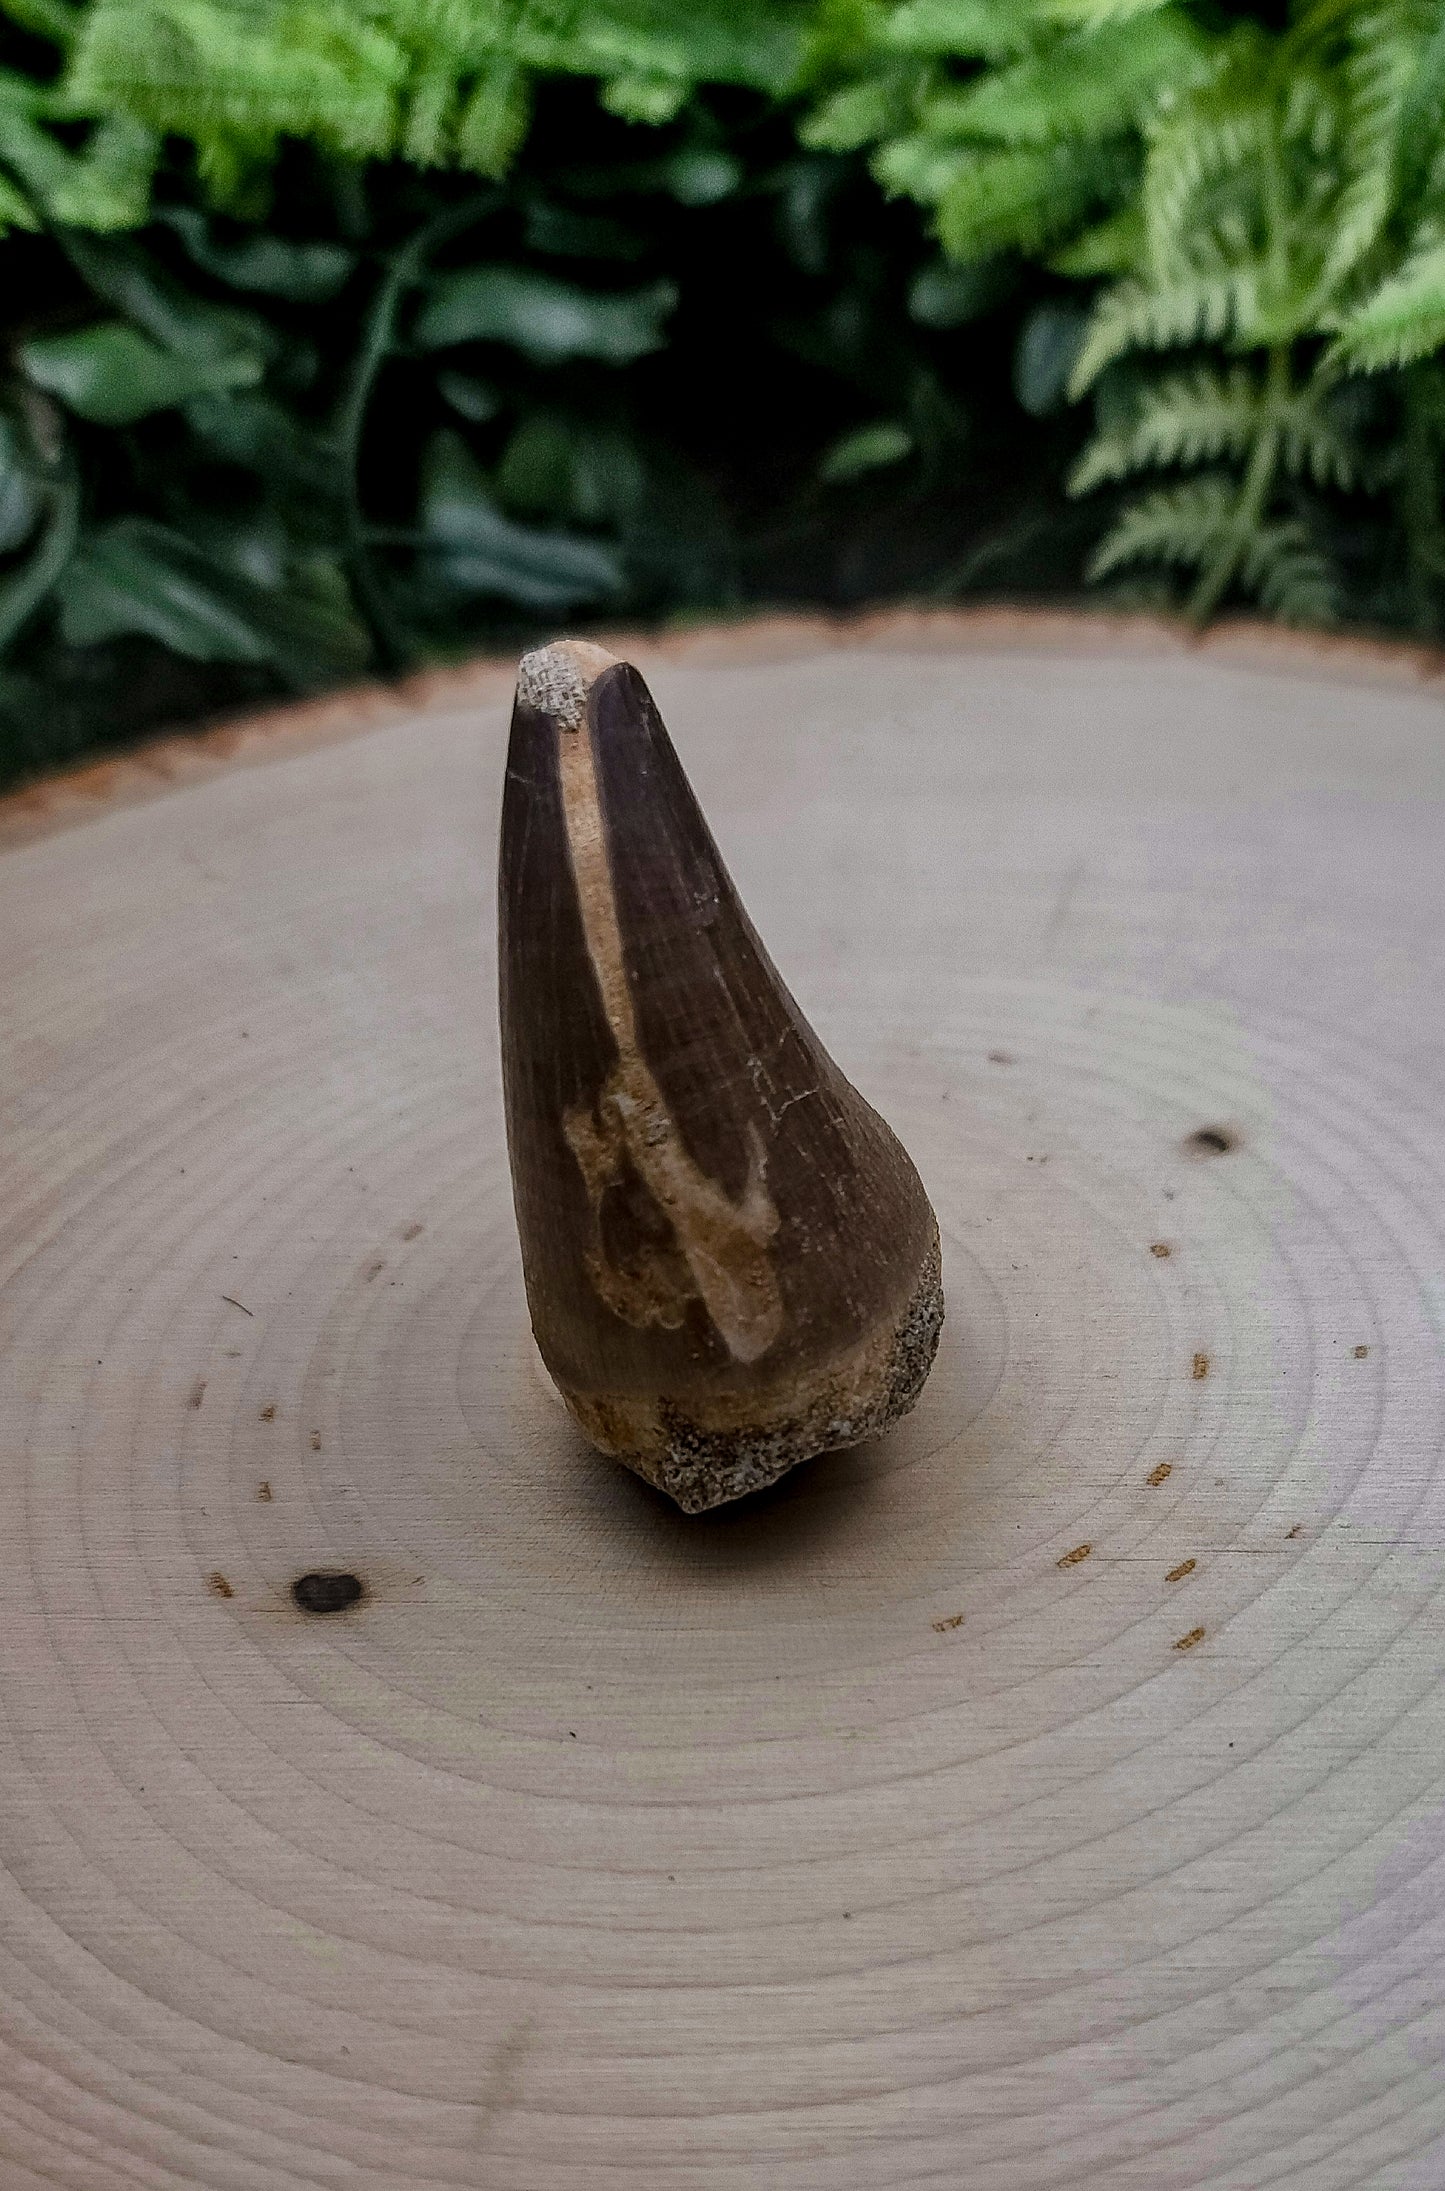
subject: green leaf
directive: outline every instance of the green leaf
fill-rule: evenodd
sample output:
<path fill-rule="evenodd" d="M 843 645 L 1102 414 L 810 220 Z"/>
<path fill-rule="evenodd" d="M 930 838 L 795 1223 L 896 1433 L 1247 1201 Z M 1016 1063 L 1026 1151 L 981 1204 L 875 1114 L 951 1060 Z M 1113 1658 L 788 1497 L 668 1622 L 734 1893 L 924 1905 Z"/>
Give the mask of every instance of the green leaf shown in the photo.
<path fill-rule="evenodd" d="M 1319 486 L 1351 490 L 1360 483 L 1361 465 L 1356 435 L 1352 433 L 1344 391 L 1330 387 L 1321 374 L 1297 390 L 1280 419 L 1282 463 L 1293 477 L 1308 476 Z M 1351 393 L 1358 391 L 1363 384 L 1356 382 Z"/>
<path fill-rule="evenodd" d="M 89 287 L 166 351 L 198 361 L 211 360 L 229 375 L 243 357 L 253 362 L 257 374 L 276 353 L 279 338 L 260 315 L 235 306 L 212 304 L 193 295 L 159 265 L 131 238 L 96 236 L 69 230 L 59 238 L 67 256 Z"/>
<path fill-rule="evenodd" d="M 4 0 L 4 11 L 22 27 L 67 49 L 71 43 L 79 26 L 79 12 L 66 0 Z"/>
<path fill-rule="evenodd" d="M 942 133 L 991 139 L 1006 145 L 1044 145 L 1061 139 L 1073 142 L 1128 132 L 1162 100 L 1198 80 L 1209 66 L 1209 49 L 1185 17 L 1172 13 L 1154 13 L 1149 21 L 1118 22 L 1060 42 L 1005 67 L 986 71 L 965 86 L 943 89 L 924 105 L 920 117 L 926 127 Z"/>
<path fill-rule="evenodd" d="M 138 226 L 146 217 L 152 178 L 161 148 L 156 134 L 128 116 L 115 114 L 97 124 L 87 144 L 73 151 L 41 125 L 41 99 L 35 87 L 13 77 L 0 82 L 0 150 L 32 199 L 58 224 L 106 231 Z"/>
<path fill-rule="evenodd" d="M 463 417 L 476 424 L 484 423 L 495 417 L 501 409 L 501 397 L 491 385 L 477 377 L 446 369 L 437 375 L 437 386 L 444 399 Z"/>
<path fill-rule="evenodd" d="M 690 87 L 687 81 L 658 73 L 614 76 L 603 84 L 599 101 L 607 111 L 628 122 L 659 125 L 672 120 L 686 102 Z"/>
<path fill-rule="evenodd" d="M 1017 278 L 1015 270 L 1005 258 L 998 257 L 957 264 L 941 258 L 926 263 L 913 278 L 908 295 L 909 315 L 921 325 L 941 330 L 963 325 L 990 312 L 1013 292 Z"/>
<path fill-rule="evenodd" d="M 1070 377 L 1088 326 L 1088 310 L 1073 301 L 1051 298 L 1036 305 L 1021 328 L 1014 359 L 1014 391 L 1023 409 L 1036 417 L 1047 417 L 1061 409 L 1066 401 Z"/>
<path fill-rule="evenodd" d="M 540 613 L 562 612 L 618 598 L 625 586 L 617 554 L 600 542 L 520 525 L 504 516 L 491 498 L 480 473 L 457 436 L 443 431 L 430 443 L 424 467 L 420 518 L 434 567 L 441 579 L 456 592 L 496 596 Z"/>
<path fill-rule="evenodd" d="M 488 177 L 500 177 L 506 172 L 525 139 L 531 116 L 531 82 L 526 72 L 508 60 L 495 62 L 482 76 L 461 112 L 456 131 L 457 156 L 461 164 Z"/>
<path fill-rule="evenodd" d="M 1137 202 L 1130 202 L 1052 254 L 1049 263 L 1052 270 L 1067 277 L 1084 280 L 1127 275 L 1139 269 L 1145 246 L 1145 229 L 1141 210 Z"/>
<path fill-rule="evenodd" d="M 1027 0 L 907 0 L 884 21 L 881 34 L 884 45 L 903 53 L 997 60 L 1028 50 L 1037 34 L 1037 19 Z"/>
<path fill-rule="evenodd" d="M 1155 490 L 1129 505 L 1092 555 L 1086 575 L 1093 581 L 1132 561 L 1145 560 L 1177 566 L 1198 567 L 1209 561 L 1229 532 L 1238 510 L 1238 489 L 1232 480 L 1218 476 L 1207 476 Z"/>
<path fill-rule="evenodd" d="M 1348 271 L 1357 265 L 1378 239 L 1392 210 L 1399 174 L 1402 128 L 1422 59 L 1422 20 L 1418 0 L 1383 0 L 1381 5 L 1361 10 L 1350 26 L 1351 48 L 1343 73 L 1347 94 L 1345 150 L 1347 175 L 1326 260 L 1324 287 L 1334 288 Z"/>
<path fill-rule="evenodd" d="M 1240 574 L 1243 585 L 1256 595 L 1265 611 L 1285 622 L 1309 626 L 1327 626 L 1339 621 L 1338 589 L 1329 564 L 1315 544 L 1303 520 L 1292 518 L 1261 524 L 1250 537 Z"/>
<path fill-rule="evenodd" d="M 80 491 L 78 480 L 62 456 L 45 485 L 50 514 L 44 531 L 23 563 L 0 580 L 0 655 L 7 649 L 26 623 L 46 602 L 69 565 L 79 533 Z"/>
<path fill-rule="evenodd" d="M 320 242 L 299 242 L 268 234 L 253 234 L 231 243 L 217 242 L 208 219 L 195 207 L 174 207 L 160 216 L 180 234 L 189 255 L 198 266 L 235 288 L 278 296 L 295 303 L 328 302 L 344 286 L 356 263 L 356 253 L 342 246 Z"/>
<path fill-rule="evenodd" d="M 647 488 L 647 471 L 635 443 L 626 434 L 541 411 L 523 420 L 510 438 L 498 465 L 495 484 L 498 496 L 510 511 L 570 520 L 589 526 L 624 527 L 636 514 Z"/>
<path fill-rule="evenodd" d="M 20 346 L 19 358 L 30 379 L 59 398 L 82 418 L 111 427 L 130 424 L 159 410 L 175 407 L 202 392 L 254 383 L 261 375 L 261 362 L 253 356 L 188 357 L 164 350 L 133 328 L 112 319 L 69 334 L 35 338 Z"/>
<path fill-rule="evenodd" d="M 857 150 L 899 128 L 908 112 L 904 86 L 893 77 L 883 75 L 845 86 L 827 98 L 818 109 L 798 124 L 799 140 L 810 149 L 844 153 Z"/>
<path fill-rule="evenodd" d="M 969 148 L 955 154 L 955 168 L 938 201 L 937 231 L 948 255 L 967 261 L 1011 249 L 1033 255 L 1080 224 L 1118 180 L 1118 161 L 1114 152 L 1072 142 L 1011 149 Z"/>
<path fill-rule="evenodd" d="M 1169 286 L 1153 287 L 1137 282 L 1124 282 L 1104 292 L 1096 304 L 1087 334 L 1075 364 L 1070 386 L 1075 398 L 1087 390 L 1107 365 L 1135 349 L 1164 349 L 1249 334 L 1257 315 L 1256 271 L 1249 265 L 1219 274 L 1193 276 Z"/>
<path fill-rule="evenodd" d="M 533 364 L 546 365 L 581 356 L 620 366 L 663 346 L 662 324 L 677 302 L 675 285 L 662 281 L 632 292 L 607 294 L 586 291 L 532 270 L 503 266 L 466 268 L 437 277 L 412 329 L 414 339 L 422 348 L 438 348 L 475 340 L 498 341 L 519 349 Z"/>
<path fill-rule="evenodd" d="M 1224 456 L 1245 457 L 1261 425 L 1262 392 L 1256 377 L 1242 364 L 1226 370 L 1203 364 L 1190 370 L 1162 377 L 1146 388 L 1124 420 L 1095 435 L 1068 479 L 1068 491 L 1075 496 L 1148 467 L 1206 462 Z"/>
<path fill-rule="evenodd" d="M 302 512 L 322 526 L 330 522 L 340 488 L 335 453 L 325 434 L 300 423 L 293 414 L 264 394 L 228 391 L 196 396 L 185 405 L 185 419 L 201 443 L 217 458 L 255 471 L 270 490 L 289 488 Z"/>
<path fill-rule="evenodd" d="M 0 170 L 0 236 L 12 228 L 33 232 L 39 228 L 40 220 L 27 196 Z"/>
<path fill-rule="evenodd" d="M 853 431 L 837 440 L 823 456 L 818 465 L 818 477 L 829 485 L 849 481 L 867 472 L 897 463 L 913 452 L 914 440 L 912 433 L 898 421 L 881 421 Z"/>
<path fill-rule="evenodd" d="M 937 205 L 956 180 L 978 164 L 978 149 L 938 139 L 928 131 L 914 131 L 882 145 L 869 162 L 873 173 L 887 194 L 910 196 L 922 204 Z M 955 254 L 965 258 L 971 254 L 965 249 Z"/>
<path fill-rule="evenodd" d="M 1283 160 L 1277 104 L 1272 95 L 1264 57 L 1250 40 L 1208 86 L 1175 104 L 1151 129 L 1140 202 L 1146 229 L 1148 277 L 1160 288 L 1175 287 L 1242 256 L 1265 217 L 1259 198 L 1262 178 L 1277 171 Z M 1233 221 L 1240 223 L 1240 233 L 1228 232 Z M 1218 229 L 1222 212 L 1226 231 Z"/>
<path fill-rule="evenodd" d="M 1419 360 L 1445 345 L 1445 243 L 1434 243 L 1416 251 L 1395 274 L 1381 284 L 1343 324 L 1330 353 L 1332 361 L 1360 371 L 1370 372 Z"/>
<path fill-rule="evenodd" d="M 529 515 L 572 516 L 575 437 L 570 422 L 546 413 L 536 413 L 520 422 L 506 444 L 495 473 L 496 493 L 507 509 Z"/>
<path fill-rule="evenodd" d="M 1176 0 L 1043 0 L 1042 13 L 1053 22 L 1082 29 L 1095 28 L 1105 24 L 1130 21 L 1174 5 Z"/>
<path fill-rule="evenodd" d="M 658 184 L 685 207 L 696 208 L 717 203 L 737 190 L 743 178 L 743 165 L 737 157 L 721 149 L 683 146 L 656 164 Z"/>
<path fill-rule="evenodd" d="M 44 499 L 42 490 L 22 452 L 20 440 L 11 421 L 0 414 L 0 553 L 8 554 L 20 547 L 29 536 L 38 520 Z"/>
<path fill-rule="evenodd" d="M 62 636 L 73 645 L 87 645 L 131 633 L 143 634 L 192 659 L 271 664 L 301 687 L 364 666 L 369 642 L 347 606 L 299 584 L 273 590 L 230 568 L 171 528 L 132 516 L 115 521 L 88 537 L 59 584 Z"/>

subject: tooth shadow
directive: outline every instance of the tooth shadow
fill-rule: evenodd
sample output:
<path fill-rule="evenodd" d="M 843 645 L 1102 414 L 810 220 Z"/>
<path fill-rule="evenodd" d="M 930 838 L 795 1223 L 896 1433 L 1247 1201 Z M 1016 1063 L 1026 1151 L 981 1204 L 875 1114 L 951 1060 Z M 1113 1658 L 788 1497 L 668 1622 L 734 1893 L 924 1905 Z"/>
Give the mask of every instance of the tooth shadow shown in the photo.
<path fill-rule="evenodd" d="M 843 1539 L 871 1535 L 897 1497 L 885 1457 L 895 1434 L 844 1451 L 820 1454 L 795 1466 L 776 1484 L 700 1514 L 687 1515 L 664 1494 L 620 1465 L 595 1454 L 580 1441 L 573 1463 L 586 1497 L 586 1525 L 614 1542 L 626 1541 L 629 1556 L 671 1575 L 720 1582 L 814 1562 Z"/>

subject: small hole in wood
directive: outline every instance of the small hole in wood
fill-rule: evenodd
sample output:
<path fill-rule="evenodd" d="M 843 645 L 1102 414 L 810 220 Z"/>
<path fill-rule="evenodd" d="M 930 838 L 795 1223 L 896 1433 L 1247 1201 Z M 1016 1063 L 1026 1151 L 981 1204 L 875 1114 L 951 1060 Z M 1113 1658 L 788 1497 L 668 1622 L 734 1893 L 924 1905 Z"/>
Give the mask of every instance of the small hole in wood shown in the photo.
<path fill-rule="evenodd" d="M 1186 1137 L 1185 1147 L 1188 1152 L 1198 1155 L 1221 1155 L 1235 1150 L 1239 1145 L 1239 1136 L 1226 1127 L 1212 1125 L 1199 1128 Z"/>
<path fill-rule="evenodd" d="M 299 1609 L 312 1614 L 330 1614 L 346 1610 L 358 1602 L 364 1594 L 364 1585 L 354 1573 L 341 1571 L 312 1571 L 298 1577 L 292 1585 L 292 1596 Z"/>

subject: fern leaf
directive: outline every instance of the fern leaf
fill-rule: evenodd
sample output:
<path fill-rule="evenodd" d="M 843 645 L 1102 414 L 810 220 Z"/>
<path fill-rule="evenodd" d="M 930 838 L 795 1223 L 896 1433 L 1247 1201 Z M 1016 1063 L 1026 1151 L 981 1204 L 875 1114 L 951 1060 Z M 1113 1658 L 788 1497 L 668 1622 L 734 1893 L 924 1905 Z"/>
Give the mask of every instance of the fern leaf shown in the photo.
<path fill-rule="evenodd" d="M 1319 487 L 1335 487 L 1348 492 L 1359 483 L 1360 466 L 1357 451 L 1344 425 L 1317 385 L 1308 383 L 1290 399 L 1279 418 L 1281 462 L 1290 477 L 1308 476 Z"/>
<path fill-rule="evenodd" d="M 1395 199 L 1402 125 L 1420 67 L 1423 46 L 1420 0 L 1384 0 L 1382 4 L 1360 12 L 1351 26 L 1351 49 L 1343 67 L 1346 89 L 1345 183 L 1326 260 L 1325 285 L 1333 288 L 1366 254 L 1381 235 Z"/>
<path fill-rule="evenodd" d="M 1328 363 L 1366 372 L 1407 364 L 1426 356 L 1445 345 L 1445 243 L 1436 242 L 1416 251 L 1395 274 L 1383 282 L 1345 321 L 1329 354 Z"/>
<path fill-rule="evenodd" d="M 1173 4 L 1173 0 L 1045 0 L 1041 11 L 1048 20 L 1074 28 L 1086 29 L 1132 21 L 1142 16 L 1154 13 Z"/>
<path fill-rule="evenodd" d="M 1226 456 L 1243 458 L 1258 432 L 1263 398 L 1257 379 L 1241 364 L 1224 371 L 1205 365 L 1166 377 L 1147 389 L 1127 421 L 1095 435 L 1067 482 L 1070 495 L 1081 495 L 1108 481 L 1122 479 L 1139 470 L 1170 465 L 1192 465 Z"/>
<path fill-rule="evenodd" d="M 526 72 L 508 61 L 498 61 L 483 72 L 462 109 L 456 128 L 456 152 L 461 165 L 486 176 L 502 176 L 525 138 L 531 114 L 531 84 Z"/>
<path fill-rule="evenodd" d="M 161 147 L 154 133 L 122 115 L 100 123 L 84 147 L 70 152 L 29 114 L 6 100 L 0 137 L 0 151 L 34 201 L 61 225 L 116 231 L 141 225 L 147 215 L 151 183 Z"/>
<path fill-rule="evenodd" d="M 434 165 L 445 159 L 451 138 L 448 124 L 457 86 L 453 72 L 445 66 L 433 66 L 417 72 L 405 102 L 405 115 L 401 130 L 401 148 L 405 157 L 417 165 Z"/>
<path fill-rule="evenodd" d="M 1210 475 L 1152 491 L 1129 505 L 1093 554 L 1086 575 L 1092 581 L 1134 561 L 1149 561 L 1176 567 L 1201 567 L 1213 557 L 1226 537 L 1236 514 L 1238 490 L 1229 477 Z"/>
<path fill-rule="evenodd" d="M 922 110 L 923 123 L 941 133 L 981 137 L 1005 145 L 1043 145 L 1060 139 L 1089 140 L 1127 132 L 1162 99 L 1197 79 L 1208 65 L 1205 43 L 1183 17 L 1157 13 L 1149 21 L 1109 23 L 1090 33 L 1066 38 L 1009 66 L 986 71 L 969 84 L 937 94 Z"/>
<path fill-rule="evenodd" d="M 947 254 L 966 262 L 1008 249 L 1035 252 L 1079 224 L 1098 200 L 1107 172 L 1088 147 L 1062 143 L 1045 148 L 967 149 L 956 155 L 957 166 L 938 202 L 937 233 Z"/>
<path fill-rule="evenodd" d="M 967 146 L 941 142 L 928 133 L 914 132 L 887 143 L 873 157 L 870 164 L 876 178 L 889 195 L 910 196 L 924 204 L 938 204 L 958 177 L 978 161 L 978 153 Z"/>
<path fill-rule="evenodd" d="M 40 220 L 30 202 L 16 185 L 0 170 L 0 237 L 13 228 L 35 231 L 40 225 Z"/>
<path fill-rule="evenodd" d="M 1144 228 L 1137 202 L 1132 202 L 1088 229 L 1050 257 L 1049 264 L 1053 271 L 1075 279 L 1119 278 L 1136 271 L 1143 255 Z"/>
<path fill-rule="evenodd" d="M 1179 347 L 1202 341 L 1221 342 L 1230 336 L 1247 337 L 1257 313 L 1257 281 L 1254 268 L 1248 265 L 1211 276 L 1200 274 L 1163 288 L 1128 280 L 1105 291 L 1099 299 L 1071 378 L 1071 393 L 1076 397 L 1086 392 L 1106 366 L 1132 350 Z"/>
<path fill-rule="evenodd" d="M 1213 184 L 1225 184 L 1228 204 L 1249 207 L 1254 180 L 1273 151 L 1274 120 L 1265 101 L 1256 94 L 1242 90 L 1232 74 L 1200 95 L 1180 102 L 1151 131 L 1141 194 L 1150 267 L 1154 281 L 1165 286 L 1196 270 L 1210 241 L 1210 226 L 1202 201 Z"/>
<path fill-rule="evenodd" d="M 1252 533 L 1241 564 L 1240 581 L 1268 613 L 1288 623 L 1316 626 L 1333 624 L 1339 617 L 1338 589 L 1330 566 L 1313 541 L 1304 521 L 1295 517 L 1260 524 Z"/>
<path fill-rule="evenodd" d="M 904 79 L 893 71 L 842 87 L 799 124 L 798 136 L 807 148 L 844 153 L 857 150 L 901 127 L 908 111 Z"/>
<path fill-rule="evenodd" d="M 907 0 L 890 15 L 880 31 L 883 44 L 894 51 L 927 56 L 954 56 L 965 59 L 1002 60 L 1030 50 L 1037 36 L 1037 19 L 1029 0 Z"/>

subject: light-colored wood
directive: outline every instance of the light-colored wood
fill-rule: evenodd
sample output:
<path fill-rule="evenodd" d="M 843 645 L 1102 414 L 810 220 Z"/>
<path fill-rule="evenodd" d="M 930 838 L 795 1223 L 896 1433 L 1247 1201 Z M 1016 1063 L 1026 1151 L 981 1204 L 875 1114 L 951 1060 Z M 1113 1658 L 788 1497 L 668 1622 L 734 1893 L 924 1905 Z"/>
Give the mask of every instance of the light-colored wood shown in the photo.
<path fill-rule="evenodd" d="M 637 652 L 744 897 L 820 1036 L 913 1152 L 942 1219 L 950 1321 L 920 1406 L 888 1441 L 798 1471 L 755 1507 L 692 1520 L 584 1447 L 546 1388 L 526 1334 L 497 1088 L 492 890 L 506 689 L 494 668 L 279 743 L 242 733 L 244 768 L 202 754 L 194 782 L 116 809 L 83 788 L 28 802 L 21 828 L 77 800 L 98 814 L 0 858 L 5 1114 L 0 1221 L 0 2191 L 1437 2191 L 1445 2181 L 1445 1101 L 1445 726 L 1438 687 L 1407 664 L 1046 621 L 898 619 L 842 632 L 775 625 Z M 310 1568 L 355 1571 L 366 1598 L 329 1618 L 298 1611 L 289 1585 Z"/>

